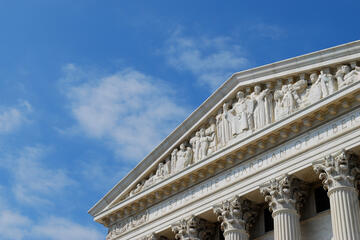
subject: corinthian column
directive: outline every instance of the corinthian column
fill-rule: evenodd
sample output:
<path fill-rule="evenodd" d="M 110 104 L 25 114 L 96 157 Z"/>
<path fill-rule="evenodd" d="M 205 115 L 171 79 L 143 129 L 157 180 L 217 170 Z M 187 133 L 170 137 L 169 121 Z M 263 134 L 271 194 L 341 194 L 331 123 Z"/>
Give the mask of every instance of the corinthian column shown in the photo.
<path fill-rule="evenodd" d="M 278 179 L 274 179 L 267 184 L 260 187 L 261 193 L 265 196 L 265 200 L 269 205 L 269 209 L 272 213 L 272 216 L 274 220 L 274 240 L 301 240 L 300 223 L 299 218 L 300 220 L 299 210 L 303 205 L 308 188 L 306 184 L 300 180 L 291 176 L 286 175 Z"/>
<path fill-rule="evenodd" d="M 202 240 L 211 239 L 211 236 L 215 235 L 214 234 L 214 225 L 204 220 L 193 215 L 192 216 L 186 219 L 182 219 L 178 222 L 172 225 L 172 230 L 175 234 L 175 239 L 178 240 Z"/>
<path fill-rule="evenodd" d="M 328 191 L 328 195 L 330 199 L 331 216 L 333 233 L 334 240 L 346 240 L 350 239 L 355 240 L 360 240 L 360 212 L 358 196 L 358 192 L 355 186 L 355 181 L 359 176 L 359 162 L 355 155 L 351 155 L 348 151 L 343 150 L 334 155 L 330 155 L 318 162 L 314 163 L 313 168 L 315 172 L 319 174 L 319 177 L 323 184 L 324 189 Z"/>
<path fill-rule="evenodd" d="M 222 202 L 222 204 L 214 206 L 213 209 L 218 218 L 221 223 L 221 228 L 224 232 L 224 236 L 225 240 L 249 240 L 249 230 L 254 223 L 257 215 L 257 206 L 253 204 L 248 200 L 240 197 L 236 195 L 233 199 Z"/>

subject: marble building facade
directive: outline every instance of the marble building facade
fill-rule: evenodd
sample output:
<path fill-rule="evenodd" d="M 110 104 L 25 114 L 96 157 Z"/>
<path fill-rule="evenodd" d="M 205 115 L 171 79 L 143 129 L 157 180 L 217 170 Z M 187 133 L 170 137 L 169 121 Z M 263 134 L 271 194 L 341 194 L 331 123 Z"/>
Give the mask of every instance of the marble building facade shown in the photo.
<path fill-rule="evenodd" d="M 89 211 L 96 221 L 108 228 L 107 240 L 124 239 L 146 240 L 151 239 L 174 240 L 247 240 L 251 239 L 268 240 L 293 240 L 307 239 L 360 240 L 360 210 L 359 206 L 360 152 L 360 40 L 335 47 L 233 74 L 222 86 L 218 89 L 157 147 L 97 203 Z"/>

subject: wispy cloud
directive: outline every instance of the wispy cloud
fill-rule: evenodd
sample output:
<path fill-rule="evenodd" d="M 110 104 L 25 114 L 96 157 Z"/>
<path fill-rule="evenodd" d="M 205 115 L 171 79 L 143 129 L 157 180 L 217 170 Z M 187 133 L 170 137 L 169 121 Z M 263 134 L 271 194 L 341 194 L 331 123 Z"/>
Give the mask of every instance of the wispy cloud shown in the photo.
<path fill-rule="evenodd" d="M 10 239 L 8 240 L 20 239 L 20 240 L 24 238 L 24 236 L 28 234 L 28 229 L 31 225 L 31 220 L 27 217 L 17 212 L 8 210 L 0 210 L 0 235 L 1 239 Z"/>
<path fill-rule="evenodd" d="M 50 203 L 49 198 L 55 194 L 60 192 L 66 187 L 74 183 L 74 181 L 68 176 L 64 170 L 58 169 L 51 169 L 43 164 L 44 157 L 46 156 L 46 148 L 39 146 L 33 147 L 25 147 L 15 154 L 8 154 L 2 158 L 0 166 L 8 171 L 11 178 L 11 185 L 10 187 L 16 198 L 21 204 L 36 205 Z"/>
<path fill-rule="evenodd" d="M 43 218 L 39 221 L 33 220 L 17 211 L 11 210 L 0 210 L 0 238 L 4 240 L 18 240 L 27 239 L 66 240 L 70 239 L 83 240 L 98 240 L 103 239 L 104 234 L 92 227 L 79 224 L 69 219 L 53 216 Z"/>
<path fill-rule="evenodd" d="M 89 75 L 84 74 L 84 70 L 72 64 L 64 68 L 64 77 L 67 83 L 64 90 L 68 99 L 71 112 L 76 121 L 78 126 L 86 135 L 95 139 L 105 140 L 118 154 L 131 160 L 135 159 L 138 161 L 166 136 L 185 116 L 189 111 L 176 100 L 174 91 L 163 82 L 159 80 L 132 69 L 125 69 L 115 73 L 94 77 L 90 70 Z"/>
<path fill-rule="evenodd" d="M 20 103 L 16 106 L 9 107 L 7 106 L 0 106 L 0 134 L 8 133 L 13 131 L 20 127 L 21 125 L 27 121 L 27 116 L 32 110 L 32 106 L 26 101 L 20 101 Z"/>
<path fill-rule="evenodd" d="M 255 24 L 249 24 L 248 29 L 250 31 L 254 33 L 258 36 L 272 39 L 274 40 L 279 38 L 285 35 L 285 33 L 283 29 L 277 25 L 267 24 L 263 22 L 259 22 Z"/>
<path fill-rule="evenodd" d="M 237 72 L 245 68 L 249 63 L 246 53 L 242 47 L 238 44 L 236 44 L 232 38 L 224 36 L 216 36 L 212 37 L 206 36 L 195 37 L 185 36 L 182 31 L 179 29 L 172 33 L 165 46 L 160 52 L 165 55 L 168 64 L 180 71 L 189 71 L 195 76 L 199 84 L 208 86 L 212 91 L 228 78 L 232 73 Z"/>
<path fill-rule="evenodd" d="M 84 226 L 70 220 L 64 218 L 54 217 L 50 217 L 32 227 L 31 234 L 34 237 L 38 237 L 39 239 L 62 240 L 76 239 L 77 240 L 97 240 L 104 239 L 103 234 L 94 229 L 90 227 Z"/>

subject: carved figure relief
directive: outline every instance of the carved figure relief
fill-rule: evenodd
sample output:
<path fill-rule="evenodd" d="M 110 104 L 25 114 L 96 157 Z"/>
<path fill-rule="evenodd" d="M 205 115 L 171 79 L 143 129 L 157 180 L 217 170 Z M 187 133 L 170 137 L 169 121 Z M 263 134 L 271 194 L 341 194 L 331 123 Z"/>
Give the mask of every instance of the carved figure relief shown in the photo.
<path fill-rule="evenodd" d="M 253 100 L 255 107 L 253 114 L 254 118 L 254 125 L 255 129 L 259 129 L 269 124 L 268 119 L 270 119 L 270 116 L 266 116 L 267 113 L 266 108 L 266 102 L 265 97 L 269 94 L 269 90 L 267 89 L 261 91 L 261 87 L 257 84 L 254 88 L 254 92 L 249 97 Z"/>
<path fill-rule="evenodd" d="M 199 150 L 200 155 L 199 156 L 199 160 L 201 160 L 207 156 L 209 148 L 210 143 L 214 140 L 215 135 L 213 133 L 212 136 L 206 136 L 205 130 L 206 129 L 202 128 L 200 130 L 200 152 Z"/>
<path fill-rule="evenodd" d="M 308 92 L 306 97 L 307 103 L 306 105 L 309 105 L 314 103 L 318 101 L 323 98 L 322 89 L 320 82 L 320 80 L 318 74 L 315 72 L 310 75 L 310 79 L 312 84 Z"/>
<path fill-rule="evenodd" d="M 232 114 L 234 115 L 232 118 L 232 135 L 235 137 L 246 131 L 250 129 L 250 125 L 249 123 L 252 113 L 249 113 L 248 110 L 247 106 L 248 106 L 246 97 L 245 96 L 244 92 L 240 91 L 236 94 L 238 101 L 233 105 Z"/>
<path fill-rule="evenodd" d="M 347 86 L 352 84 L 353 83 L 360 81 L 360 67 L 356 66 L 356 64 L 353 64 L 354 69 L 352 71 L 351 68 L 347 65 L 342 65 L 338 70 L 336 73 L 336 77 L 338 84 L 339 89 L 340 89 Z"/>
<path fill-rule="evenodd" d="M 280 120 L 282 116 L 283 109 L 282 105 L 282 101 L 284 94 L 283 90 L 282 89 L 283 84 L 281 80 L 278 80 L 277 82 L 276 89 L 274 92 L 274 99 L 275 103 L 274 110 L 275 121 Z"/>
<path fill-rule="evenodd" d="M 109 240 L 110 240 L 118 236 L 127 231 L 131 228 L 134 228 L 139 226 L 147 222 L 148 220 L 148 211 L 146 211 L 142 213 L 131 217 L 126 220 L 123 222 L 117 223 L 112 225 L 109 229 L 108 235 L 107 235 L 106 239 Z"/>
<path fill-rule="evenodd" d="M 331 75 L 331 68 L 323 68 L 320 72 L 316 71 L 311 73 L 309 77 L 309 84 L 305 77 L 307 73 L 302 73 L 298 76 L 290 76 L 286 82 L 278 79 L 273 89 L 273 82 L 265 82 L 265 90 L 258 84 L 253 87 L 248 86 L 238 91 L 232 105 L 233 99 L 227 99 L 218 110 L 216 115 L 210 116 L 208 122 L 192 133 L 194 134 L 185 142 L 189 142 L 190 146 L 183 143 L 172 151 L 165 162 L 159 163 L 157 170 L 149 175 L 147 179 L 138 184 L 130 191 L 129 196 L 133 195 L 173 174 L 182 170 L 190 165 L 203 160 L 228 144 L 232 139 L 248 136 L 248 134 L 261 129 L 266 126 L 282 119 L 292 114 L 300 109 L 315 103 L 341 89 L 360 81 L 360 69 L 355 62 L 341 65 L 337 70 L 335 75 Z"/>
<path fill-rule="evenodd" d="M 334 93 L 337 89 L 337 84 L 336 84 L 334 76 L 329 72 L 329 69 L 325 69 L 320 71 L 319 79 L 321 87 L 322 93 L 322 97 L 326 97 L 329 95 Z"/>
<path fill-rule="evenodd" d="M 181 171 L 183 169 L 189 165 L 190 165 L 192 157 L 192 151 L 190 147 L 190 149 L 185 147 L 185 145 L 184 143 L 180 145 L 180 149 L 176 152 L 176 161 L 172 164 L 174 164 L 174 173 Z"/>
<path fill-rule="evenodd" d="M 212 137 L 212 140 L 210 141 L 208 150 L 207 155 L 211 155 L 213 153 L 217 150 L 217 139 L 215 118 L 213 117 L 212 116 L 209 120 L 209 127 L 206 129 L 205 134 Z"/>
<path fill-rule="evenodd" d="M 219 113 L 216 117 L 217 132 L 218 142 L 219 142 L 221 146 L 225 146 L 227 143 L 227 142 L 231 140 L 231 124 L 230 120 L 231 116 L 229 112 L 229 108 L 228 103 L 224 103 L 223 105 L 222 112 L 220 110 Z"/>
<path fill-rule="evenodd" d="M 190 143 L 192 147 L 193 153 L 193 158 L 194 162 L 198 162 L 200 158 L 200 133 L 198 130 L 195 134 L 195 136 L 190 139 Z"/>

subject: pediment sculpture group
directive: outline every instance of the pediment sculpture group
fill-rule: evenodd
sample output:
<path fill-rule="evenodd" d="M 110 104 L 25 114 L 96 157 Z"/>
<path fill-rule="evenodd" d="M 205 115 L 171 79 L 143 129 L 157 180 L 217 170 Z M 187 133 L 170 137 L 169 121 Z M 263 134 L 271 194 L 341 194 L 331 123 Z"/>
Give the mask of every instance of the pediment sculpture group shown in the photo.
<path fill-rule="evenodd" d="M 136 187 L 129 193 L 129 197 L 139 192 L 195 163 L 200 161 L 227 145 L 230 141 L 250 135 L 255 131 L 259 130 L 268 125 L 286 117 L 298 110 L 317 102 L 339 90 L 356 82 L 360 81 L 360 68 L 354 62 L 349 65 L 345 64 L 338 67 L 334 74 L 331 73 L 333 69 L 327 68 L 311 73 L 308 80 L 305 74 L 300 74 L 299 78 L 296 82 L 294 77 L 289 77 L 286 81 L 278 80 L 273 87 L 273 82 L 266 83 L 264 90 L 259 84 L 253 87 L 247 87 L 237 92 L 235 99 L 224 102 L 221 109 L 219 109 L 216 115 L 209 118 L 208 123 L 195 132 L 192 137 L 173 150 L 168 158 L 159 164 L 157 170 L 146 179 L 138 183 Z"/>

